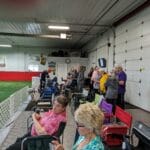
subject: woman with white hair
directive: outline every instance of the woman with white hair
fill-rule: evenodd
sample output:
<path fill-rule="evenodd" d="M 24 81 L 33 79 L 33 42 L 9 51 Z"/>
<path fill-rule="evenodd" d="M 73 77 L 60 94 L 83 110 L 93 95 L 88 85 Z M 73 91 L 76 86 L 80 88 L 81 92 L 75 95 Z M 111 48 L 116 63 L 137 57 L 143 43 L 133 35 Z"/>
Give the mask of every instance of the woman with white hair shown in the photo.
<path fill-rule="evenodd" d="M 100 131 L 103 123 L 104 116 L 102 111 L 95 105 L 91 103 L 84 103 L 86 104 L 81 104 L 77 110 L 76 109 L 75 115 L 75 119 L 77 128 L 80 135 L 76 143 L 73 147 L 72 150 L 104 150 L 104 147 L 102 143 L 101 139 L 99 135 L 100 135 Z M 64 150 L 63 146 L 56 141 L 53 141 L 53 143 L 55 146 L 55 150 Z"/>
<path fill-rule="evenodd" d="M 127 76 L 125 72 L 124 73 L 123 69 L 121 65 L 117 65 L 115 68 L 116 75 L 118 80 L 118 96 L 116 104 L 123 109 L 125 109 L 125 104 L 124 97 L 126 90 L 126 86 Z"/>

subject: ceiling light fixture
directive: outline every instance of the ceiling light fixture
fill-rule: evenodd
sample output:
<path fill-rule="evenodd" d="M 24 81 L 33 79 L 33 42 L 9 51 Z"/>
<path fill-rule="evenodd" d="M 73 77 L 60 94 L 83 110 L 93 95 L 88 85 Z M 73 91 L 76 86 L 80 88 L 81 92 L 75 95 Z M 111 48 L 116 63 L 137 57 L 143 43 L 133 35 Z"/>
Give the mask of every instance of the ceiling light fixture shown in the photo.
<path fill-rule="evenodd" d="M 60 39 L 66 39 L 67 37 L 68 36 L 64 33 L 61 33 L 60 35 Z"/>
<path fill-rule="evenodd" d="M 13 46 L 9 44 L 8 44 L 0 44 L 0 47 L 8 47 L 9 48 Z"/>
<path fill-rule="evenodd" d="M 60 36 L 58 35 L 41 35 L 38 37 L 49 38 L 60 38 Z"/>
<path fill-rule="evenodd" d="M 71 28 L 68 26 L 53 26 L 52 25 L 48 26 L 49 29 L 58 30 L 69 30 Z"/>
<path fill-rule="evenodd" d="M 39 35 L 38 37 L 44 38 L 48 38 L 61 39 L 70 39 L 71 37 L 72 36 L 65 33 L 60 33 L 60 35 Z"/>

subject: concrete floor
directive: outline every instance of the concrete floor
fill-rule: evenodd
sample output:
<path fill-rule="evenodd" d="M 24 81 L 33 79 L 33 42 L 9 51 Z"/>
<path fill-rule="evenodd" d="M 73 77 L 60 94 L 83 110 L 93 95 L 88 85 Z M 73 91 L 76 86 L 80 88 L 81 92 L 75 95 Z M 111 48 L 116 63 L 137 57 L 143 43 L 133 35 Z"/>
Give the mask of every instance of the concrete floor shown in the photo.
<path fill-rule="evenodd" d="M 22 136 L 27 130 L 27 126 L 26 121 L 28 117 L 31 113 L 30 111 L 24 111 L 17 119 L 12 126 L 10 131 L 8 135 L 5 140 L 0 147 L 0 150 L 4 150 L 11 144 L 17 139 L 15 138 Z M 70 107 L 68 107 L 67 110 L 68 117 L 68 121 L 64 132 L 64 138 L 63 143 L 65 150 L 71 150 L 74 140 L 76 127 L 74 121 L 72 114 L 70 111 Z M 136 120 L 140 120 L 147 124 L 149 127 L 150 125 L 150 113 L 142 110 L 140 109 L 127 109 L 127 111 L 131 113 L 133 117 L 133 124 Z"/>

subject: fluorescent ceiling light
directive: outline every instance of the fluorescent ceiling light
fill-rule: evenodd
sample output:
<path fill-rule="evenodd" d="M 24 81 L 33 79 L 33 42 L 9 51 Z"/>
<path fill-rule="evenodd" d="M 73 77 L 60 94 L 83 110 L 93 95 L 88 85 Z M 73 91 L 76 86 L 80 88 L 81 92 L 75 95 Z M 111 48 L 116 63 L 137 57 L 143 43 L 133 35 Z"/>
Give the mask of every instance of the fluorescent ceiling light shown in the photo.
<path fill-rule="evenodd" d="M 60 36 L 58 35 L 40 35 L 40 37 L 47 38 L 60 38 Z"/>
<path fill-rule="evenodd" d="M 62 39 L 70 39 L 71 35 L 69 35 L 65 33 L 60 33 L 60 35 L 40 35 L 37 37 L 45 38 L 49 38 Z"/>
<path fill-rule="evenodd" d="M 58 30 L 69 30 L 71 28 L 68 26 L 50 26 L 52 25 L 48 26 L 49 29 Z"/>
<path fill-rule="evenodd" d="M 60 36 L 61 39 L 66 39 L 67 37 L 68 36 L 64 33 L 61 33 Z"/>
<path fill-rule="evenodd" d="M 0 47 L 12 47 L 12 45 L 8 44 L 0 44 Z"/>

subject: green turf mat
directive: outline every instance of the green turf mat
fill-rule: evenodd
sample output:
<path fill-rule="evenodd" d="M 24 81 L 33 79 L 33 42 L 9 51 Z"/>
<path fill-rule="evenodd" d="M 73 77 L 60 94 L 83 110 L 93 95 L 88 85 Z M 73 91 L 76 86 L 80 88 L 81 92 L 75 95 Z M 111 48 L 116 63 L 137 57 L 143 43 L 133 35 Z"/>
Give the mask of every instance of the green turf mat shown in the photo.
<path fill-rule="evenodd" d="M 31 82 L 6 82 L 0 81 L 0 102 L 1 102 L 7 98 L 12 94 L 17 91 L 26 86 L 31 86 Z"/>

